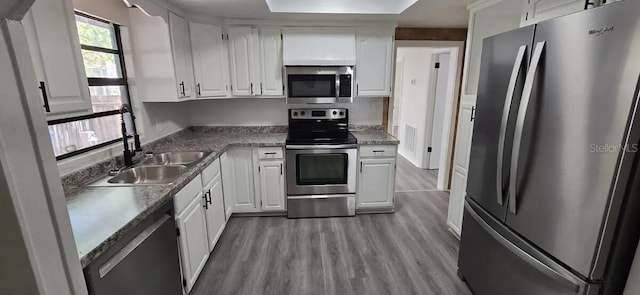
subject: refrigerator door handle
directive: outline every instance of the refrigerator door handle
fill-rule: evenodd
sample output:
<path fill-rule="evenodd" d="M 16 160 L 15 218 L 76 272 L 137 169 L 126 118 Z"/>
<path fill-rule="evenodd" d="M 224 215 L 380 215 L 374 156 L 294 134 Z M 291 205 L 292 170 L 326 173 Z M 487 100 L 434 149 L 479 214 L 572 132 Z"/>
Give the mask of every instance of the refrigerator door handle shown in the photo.
<path fill-rule="evenodd" d="M 503 176 L 502 171 L 504 159 L 504 146 L 506 138 L 506 131 L 508 120 L 516 85 L 521 72 L 527 47 L 526 45 L 522 45 L 519 49 L 514 63 L 508 87 L 503 110 L 500 130 L 497 159 L 496 185 L 497 191 L 497 202 L 501 207 L 503 204 Z"/>
<path fill-rule="evenodd" d="M 534 257 L 533 257 L 515 245 L 496 231 L 480 217 L 470 205 L 465 201 L 465 209 L 469 214 L 491 237 L 508 250 L 534 268 L 543 274 L 559 283 L 561 283 L 575 292 L 579 291 L 582 284 L 580 281 L 568 274 L 565 274 L 545 264 Z"/>
<path fill-rule="evenodd" d="M 513 214 L 517 214 L 517 207 L 516 188 L 519 156 L 522 138 L 524 123 L 527 113 L 535 79 L 538 71 L 538 67 L 547 41 L 537 42 L 534 50 L 531 65 L 526 75 L 522 98 L 519 107 L 516 123 L 514 139 L 512 150 L 511 165 L 509 188 L 509 209 Z"/>

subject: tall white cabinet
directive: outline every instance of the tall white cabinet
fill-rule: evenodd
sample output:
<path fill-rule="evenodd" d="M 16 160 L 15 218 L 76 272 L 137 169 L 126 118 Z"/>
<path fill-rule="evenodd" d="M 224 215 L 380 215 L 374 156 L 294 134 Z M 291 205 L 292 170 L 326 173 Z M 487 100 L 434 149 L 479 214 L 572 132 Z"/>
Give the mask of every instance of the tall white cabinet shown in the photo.
<path fill-rule="evenodd" d="M 226 97 L 229 93 L 229 65 L 226 44 L 222 28 L 217 26 L 193 22 L 189 22 L 191 46 L 193 56 L 193 64 L 195 80 L 195 96 L 198 98 L 211 97 Z"/>
<path fill-rule="evenodd" d="M 81 53 L 79 39 L 74 16 L 73 6 L 70 0 L 38 0 L 33 5 L 28 13 L 22 21 L 27 39 L 30 53 L 33 62 L 38 84 L 32 87 L 39 88 L 43 105 L 43 110 L 50 119 L 66 116 L 73 116 L 91 113 L 91 101 L 88 89 L 88 84 Z"/>
<path fill-rule="evenodd" d="M 283 96 L 282 71 L 282 49 L 281 30 L 278 28 L 263 28 L 259 29 L 250 27 L 228 27 L 229 50 L 231 74 L 232 94 L 236 96 Z"/>
<path fill-rule="evenodd" d="M 357 64 L 356 65 L 356 95 L 361 97 L 372 96 L 377 97 L 390 95 L 392 86 L 391 81 L 391 74 L 393 66 L 394 46 L 394 28 L 359 28 L 356 33 Z"/>

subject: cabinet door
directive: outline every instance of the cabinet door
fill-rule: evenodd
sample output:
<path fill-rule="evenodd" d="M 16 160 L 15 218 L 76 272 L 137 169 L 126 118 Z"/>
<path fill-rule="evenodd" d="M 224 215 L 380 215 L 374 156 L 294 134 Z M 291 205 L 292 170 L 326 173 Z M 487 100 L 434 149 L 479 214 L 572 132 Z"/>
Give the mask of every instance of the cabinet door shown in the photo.
<path fill-rule="evenodd" d="M 263 211 L 285 211 L 285 202 L 284 169 L 282 160 L 277 160 L 275 161 L 264 161 L 260 162 L 259 167 L 261 207 Z"/>
<path fill-rule="evenodd" d="M 227 151 L 220 156 L 223 191 L 223 194 L 225 218 L 227 222 L 233 212 L 233 206 L 235 198 L 235 174 L 232 163 L 229 159 Z"/>
<path fill-rule="evenodd" d="M 86 75 L 82 58 L 78 34 L 72 6 L 70 0 L 38 0 L 33 5 L 30 11 L 25 17 L 23 22 L 31 56 L 39 85 L 33 85 L 33 87 L 45 86 L 41 90 L 43 102 L 46 94 L 50 109 L 48 116 L 63 116 L 86 114 L 91 112 L 91 103 Z"/>
<path fill-rule="evenodd" d="M 360 176 L 358 184 L 358 197 L 357 208 L 392 208 L 394 204 L 395 180 L 395 158 L 383 158 L 381 159 L 362 159 L 360 163 Z"/>
<path fill-rule="evenodd" d="M 391 77 L 393 53 L 393 31 L 377 29 L 360 29 L 357 33 L 357 55 L 356 78 L 356 90 L 358 96 L 386 96 L 390 95 L 391 89 Z"/>
<path fill-rule="evenodd" d="M 179 239 L 182 259 L 181 259 L 183 274 L 186 281 L 186 292 L 190 291 L 197 279 L 206 262 L 209 255 L 209 245 L 207 241 L 207 233 L 205 213 L 202 202 L 204 200 L 199 196 L 194 198 L 190 204 L 176 219 L 180 234 Z"/>
<path fill-rule="evenodd" d="M 577 12 L 585 9 L 585 0 L 531 0 L 529 1 L 525 1 L 522 18 L 522 26 L 530 25 L 536 23 L 553 18 L 562 16 Z"/>
<path fill-rule="evenodd" d="M 234 149 L 229 152 L 230 159 L 232 163 L 234 172 L 235 194 L 233 212 L 255 212 L 259 210 L 256 204 L 254 181 L 253 154 L 252 149 Z"/>
<path fill-rule="evenodd" d="M 178 97 L 183 98 L 190 97 L 192 94 L 193 80 L 193 73 L 191 53 L 189 38 L 189 32 L 187 22 L 182 18 L 172 13 L 169 13 L 169 22 L 174 62 L 176 77 L 176 81 L 178 89 Z"/>
<path fill-rule="evenodd" d="M 205 191 L 210 203 L 205 206 L 205 208 L 208 238 L 209 251 L 213 251 L 214 248 L 225 227 L 226 223 L 222 184 L 220 174 L 219 174 L 214 177 L 214 179 L 206 186 Z"/>
<path fill-rule="evenodd" d="M 195 77 L 196 97 L 223 97 L 228 95 L 228 60 L 221 27 L 192 22 L 190 25 L 191 46 L 193 55 L 193 64 Z"/>
<path fill-rule="evenodd" d="M 252 70 L 253 65 L 252 64 L 253 60 L 252 55 L 253 49 L 252 38 L 252 29 L 249 27 L 232 27 L 228 29 L 231 77 L 232 93 L 234 95 L 242 96 L 253 95 Z"/>
<path fill-rule="evenodd" d="M 471 148 L 471 143 L 473 132 L 473 115 L 475 108 L 474 104 L 462 103 L 460 109 L 459 121 L 455 149 L 455 155 L 449 204 L 447 222 L 450 229 L 459 236 L 462 230 L 462 221 L 464 209 L 464 203 L 466 192 L 468 167 Z"/>
<path fill-rule="evenodd" d="M 273 96 L 283 96 L 283 65 L 282 42 L 282 35 L 280 29 L 260 29 L 260 43 L 261 77 L 260 88 L 262 95 Z"/>

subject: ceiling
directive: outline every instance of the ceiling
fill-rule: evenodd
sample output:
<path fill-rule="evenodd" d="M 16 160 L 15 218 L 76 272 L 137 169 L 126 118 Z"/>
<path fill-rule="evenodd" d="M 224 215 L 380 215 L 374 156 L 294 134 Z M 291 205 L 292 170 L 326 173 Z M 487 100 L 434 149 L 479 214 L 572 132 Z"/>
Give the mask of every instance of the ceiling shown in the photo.
<path fill-rule="evenodd" d="M 419 0 L 403 12 L 395 15 L 389 15 L 373 14 L 369 15 L 361 14 L 329 14 L 325 13 L 319 14 L 297 13 L 272 13 L 265 0 L 166 0 L 188 12 L 213 16 L 221 18 L 238 19 L 250 19 L 296 21 L 342 21 L 346 22 L 361 21 L 390 21 L 397 22 L 399 27 L 416 27 L 465 28 L 468 24 L 468 12 L 466 8 L 470 0 Z"/>

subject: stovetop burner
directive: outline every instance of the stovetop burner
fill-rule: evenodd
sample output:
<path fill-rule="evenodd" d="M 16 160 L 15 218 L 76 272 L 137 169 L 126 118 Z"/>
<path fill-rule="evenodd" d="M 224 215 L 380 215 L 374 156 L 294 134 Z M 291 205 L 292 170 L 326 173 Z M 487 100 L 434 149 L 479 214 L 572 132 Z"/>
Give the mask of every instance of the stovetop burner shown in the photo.
<path fill-rule="evenodd" d="M 356 144 L 357 140 L 348 130 L 348 109 L 289 109 L 289 130 L 286 143 L 289 145 L 327 145 Z"/>

